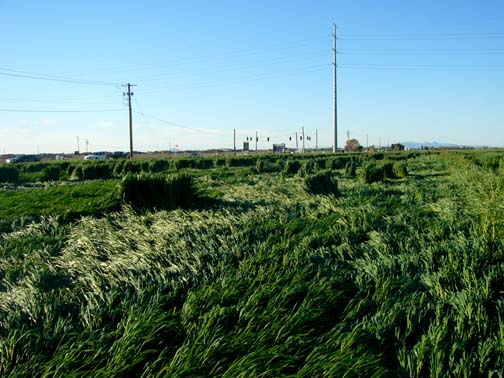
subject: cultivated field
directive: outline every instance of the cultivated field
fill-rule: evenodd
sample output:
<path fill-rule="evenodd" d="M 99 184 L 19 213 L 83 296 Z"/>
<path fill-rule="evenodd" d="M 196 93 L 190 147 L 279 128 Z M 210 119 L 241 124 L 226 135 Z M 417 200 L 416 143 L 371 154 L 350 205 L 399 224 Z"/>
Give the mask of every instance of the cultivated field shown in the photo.
<path fill-rule="evenodd" d="M 500 152 L 466 152 L 365 154 L 198 158 L 132 161 L 33 163 L 14 166 L 0 164 L 0 244 L 0 375 L 8 377 L 474 377 L 502 377 L 504 365 L 504 155 Z"/>

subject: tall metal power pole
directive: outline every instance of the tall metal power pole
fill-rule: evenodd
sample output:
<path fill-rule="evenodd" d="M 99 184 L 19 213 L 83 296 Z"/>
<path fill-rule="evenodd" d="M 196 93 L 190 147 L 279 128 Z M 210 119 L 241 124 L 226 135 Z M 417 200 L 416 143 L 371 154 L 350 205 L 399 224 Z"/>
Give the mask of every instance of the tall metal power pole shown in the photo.
<path fill-rule="evenodd" d="M 233 138 L 234 146 L 233 151 L 235 154 L 236 150 L 236 129 L 233 129 L 233 135 L 234 133 Z"/>
<path fill-rule="evenodd" d="M 296 134 L 296 149 L 297 151 L 299 147 L 298 146 L 298 133 L 296 132 L 295 136 Z"/>
<path fill-rule="evenodd" d="M 129 131 L 130 151 L 129 158 L 132 159 L 133 157 L 133 141 L 132 120 L 132 115 L 131 98 L 134 94 L 135 93 L 131 92 L 131 87 L 136 86 L 134 85 L 129 83 L 125 86 L 127 86 L 127 92 L 122 94 L 128 96 L 128 100 L 129 118 Z"/>
<path fill-rule="evenodd" d="M 79 136 L 77 136 L 77 153 L 80 154 L 80 143 Z"/>
<path fill-rule="evenodd" d="M 255 152 L 257 153 L 258 136 L 258 134 L 256 130 L 255 137 Z"/>
<path fill-rule="evenodd" d="M 333 47 L 334 55 L 334 63 L 333 61 L 334 69 L 334 137 L 333 152 L 337 152 L 337 48 L 337 39 L 336 28 L 337 30 L 336 24 L 333 24 L 334 30 L 333 36 L 334 38 L 334 49 Z"/>

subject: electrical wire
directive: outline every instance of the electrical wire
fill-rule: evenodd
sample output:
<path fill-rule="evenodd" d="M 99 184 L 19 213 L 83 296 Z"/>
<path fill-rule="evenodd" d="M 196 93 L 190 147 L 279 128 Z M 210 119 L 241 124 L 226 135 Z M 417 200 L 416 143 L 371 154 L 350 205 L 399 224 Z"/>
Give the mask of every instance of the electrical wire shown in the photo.
<path fill-rule="evenodd" d="M 504 71 L 504 66 L 454 66 L 432 65 L 417 65 L 395 64 L 368 64 L 370 63 L 362 64 L 350 63 L 346 63 L 341 65 L 338 64 L 338 68 L 351 69 L 374 69 L 381 70 L 379 69 L 388 70 L 412 70 L 416 71 L 420 70 L 445 71 Z"/>
<path fill-rule="evenodd" d="M 305 53 L 278 57 L 271 59 L 271 58 L 253 61 L 239 62 L 233 64 L 219 65 L 218 69 L 207 69 L 203 70 L 199 69 L 187 70 L 181 70 L 164 73 L 154 76 L 137 78 L 137 81 L 147 82 L 152 81 L 156 81 L 162 78 L 173 78 L 199 75 L 220 73 L 222 72 L 229 73 L 230 71 L 237 70 L 241 71 L 245 68 L 252 68 L 265 67 L 282 64 L 300 62 L 316 59 L 326 56 L 330 51 L 329 49 L 325 49 Z"/>
<path fill-rule="evenodd" d="M 224 79 L 208 82 L 195 83 L 192 85 L 165 86 L 147 89 L 143 94 L 151 94 L 159 92 L 159 91 L 168 89 L 175 90 L 184 90 L 205 88 L 222 86 L 225 85 L 231 85 L 236 83 L 251 82 L 270 79 L 286 77 L 299 74 L 299 73 L 316 72 L 325 70 L 332 65 L 330 64 L 320 64 L 318 65 L 308 66 L 301 69 L 287 72 L 283 71 L 279 71 L 275 73 L 259 75 L 240 76 L 234 78 Z"/>
<path fill-rule="evenodd" d="M 504 38 L 504 33 L 500 32 L 485 33 L 402 33 L 380 34 L 348 34 L 338 35 L 337 40 L 364 40 L 375 41 L 412 40 L 449 40 L 472 39 L 486 39 L 490 40 L 495 39 L 500 39 Z"/>
<path fill-rule="evenodd" d="M 5 76 L 22 78 L 40 80 L 68 83 L 72 84 L 95 85 L 104 85 L 111 86 L 109 85 L 117 86 L 121 84 L 110 82 L 100 81 L 79 79 L 71 78 L 67 78 L 46 74 L 35 73 L 23 71 L 19 71 L 5 68 L 0 68 L 0 71 L 8 71 L 6 72 L 0 72 L 0 75 Z"/>
<path fill-rule="evenodd" d="M 23 109 L 0 109 L 0 112 L 6 112 L 29 113 L 93 113 L 116 112 L 122 112 L 126 109 L 110 109 L 88 110 L 45 110 Z"/>
<path fill-rule="evenodd" d="M 182 124 L 170 121 L 165 120 L 142 112 L 133 110 L 134 113 L 142 115 L 144 117 L 149 118 L 156 121 L 178 128 L 186 129 L 199 132 L 202 133 L 221 136 L 222 136 L 226 135 L 222 133 L 218 133 L 210 131 L 203 129 L 192 127 Z"/>
<path fill-rule="evenodd" d="M 312 46 L 314 41 L 325 41 L 329 39 L 331 35 L 327 34 L 328 35 L 321 35 L 298 40 L 297 41 L 281 42 L 245 49 L 232 50 L 216 53 L 172 59 L 161 62 L 155 62 L 130 65 L 99 68 L 92 70 L 68 71 L 60 74 L 67 74 L 101 72 L 115 73 L 132 71 L 143 68 L 147 69 L 159 66 L 165 67 L 169 65 L 178 64 L 186 64 L 189 62 L 198 62 L 203 61 L 208 64 L 214 57 L 217 61 L 243 57 L 254 55 L 262 55 L 266 52 L 271 51 L 284 51 L 292 49 L 298 49 L 303 46 L 307 45 Z"/>

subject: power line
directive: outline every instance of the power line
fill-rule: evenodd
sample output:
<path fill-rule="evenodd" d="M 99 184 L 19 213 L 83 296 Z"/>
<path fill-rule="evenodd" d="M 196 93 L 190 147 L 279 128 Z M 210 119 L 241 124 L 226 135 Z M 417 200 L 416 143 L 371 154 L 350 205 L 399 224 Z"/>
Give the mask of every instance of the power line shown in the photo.
<path fill-rule="evenodd" d="M 166 67 L 168 65 L 179 64 L 185 64 L 192 61 L 199 62 L 203 60 L 208 63 L 211 58 L 216 58 L 220 60 L 232 58 L 238 58 L 253 55 L 261 55 L 269 51 L 279 51 L 293 49 L 297 49 L 304 45 L 312 46 L 314 41 L 326 41 L 330 36 L 328 35 L 320 35 L 318 36 L 310 37 L 294 41 L 274 43 L 250 48 L 246 49 L 230 50 L 219 53 L 206 54 L 191 56 L 158 62 L 143 63 L 132 65 L 107 67 L 90 70 L 68 71 L 60 74 L 68 74 L 98 72 L 127 72 L 143 68 L 149 69 L 158 66 Z"/>
<path fill-rule="evenodd" d="M 498 32 L 493 33 L 402 33 L 380 34 L 344 34 L 343 37 L 338 37 L 338 39 L 345 40 L 364 40 L 374 41 L 385 40 L 389 41 L 398 40 L 454 40 L 465 39 L 463 40 L 472 39 L 499 39 L 504 38 L 504 33 Z"/>
<path fill-rule="evenodd" d="M 5 68 L 0 68 L 1 71 L 8 71 L 6 72 L 0 72 L 0 75 L 5 76 L 38 80 L 50 81 L 68 83 L 73 84 L 92 85 L 96 85 L 117 86 L 120 84 L 116 83 L 103 81 L 68 78 L 46 74 L 35 73 L 23 71 L 19 71 Z"/>
<path fill-rule="evenodd" d="M 142 115 L 144 117 L 150 118 L 150 119 L 179 128 L 186 129 L 208 134 L 220 136 L 224 136 L 226 134 L 213 132 L 210 131 L 198 128 L 192 127 L 182 124 L 170 121 L 165 120 L 154 116 L 149 115 L 145 113 L 133 110 L 134 113 Z"/>
<path fill-rule="evenodd" d="M 122 112 L 125 110 L 123 109 L 110 109 L 88 110 L 43 110 L 23 109 L 0 109 L 0 112 L 7 112 L 30 113 L 91 113 L 114 112 Z"/>
<path fill-rule="evenodd" d="M 461 50 L 437 49 L 432 50 L 422 49 L 362 49 L 346 49 L 344 50 L 339 50 L 337 54 L 342 55 L 411 55 L 415 56 L 424 55 L 440 55 L 444 56 L 457 55 L 504 55 L 504 49 L 491 49 L 469 50 Z"/>
<path fill-rule="evenodd" d="M 294 70 L 289 72 L 281 71 L 269 74 L 242 76 L 233 78 L 218 80 L 211 82 L 206 82 L 196 83 L 192 85 L 188 85 L 175 87 L 171 86 L 163 86 L 149 89 L 142 94 L 155 93 L 168 88 L 182 90 L 195 89 L 233 84 L 237 82 L 239 83 L 278 78 L 292 76 L 301 73 L 322 71 L 330 67 L 330 64 L 320 64 L 316 65 L 308 66 L 298 70 Z"/>
<path fill-rule="evenodd" d="M 301 62 L 315 59 L 319 59 L 325 56 L 330 50 L 325 49 L 306 53 L 287 56 L 283 56 L 271 59 L 272 58 L 253 61 L 248 61 L 247 63 L 239 62 L 234 64 L 220 65 L 218 69 L 207 69 L 203 70 L 195 69 L 191 70 L 173 71 L 166 73 L 161 73 L 155 76 L 143 77 L 138 78 L 143 82 L 155 81 L 165 77 L 170 78 L 175 78 L 183 76 L 211 74 L 223 72 L 229 73 L 230 71 L 235 70 L 243 71 L 244 68 L 254 68 L 277 65 L 288 63 Z"/>
<path fill-rule="evenodd" d="M 347 63 L 340 66 L 340 68 L 355 69 L 374 69 L 381 70 L 379 69 L 388 70 L 429 70 L 452 71 L 500 71 L 504 70 L 504 66 L 464 66 L 422 65 L 389 64 L 373 64 L 367 63 L 365 64 Z"/>

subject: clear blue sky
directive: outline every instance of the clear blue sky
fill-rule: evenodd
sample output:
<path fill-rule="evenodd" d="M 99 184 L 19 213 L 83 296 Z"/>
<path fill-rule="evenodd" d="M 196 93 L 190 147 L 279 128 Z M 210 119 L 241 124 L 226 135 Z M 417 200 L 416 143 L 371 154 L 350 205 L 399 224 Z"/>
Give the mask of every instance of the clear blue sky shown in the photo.
<path fill-rule="evenodd" d="M 285 142 L 303 127 L 313 146 L 317 129 L 320 146 L 331 146 L 333 118 L 332 23 L 338 24 L 338 51 L 339 147 L 346 141 L 347 131 L 364 145 L 403 141 L 437 141 L 470 145 L 504 146 L 504 27 L 501 22 L 504 11 L 504 2 L 497 0 L 475 1 L 369 1 L 267 1 L 263 0 L 203 1 L 68 1 L 0 0 L 0 153 L 69 152 L 77 148 L 77 135 L 83 152 L 87 138 L 89 151 L 128 150 L 127 109 L 124 104 L 120 83 L 134 82 L 134 143 L 138 150 L 208 148 L 233 146 L 233 128 L 237 129 L 237 145 L 258 131 L 260 148 L 268 148 L 272 142 Z"/>

